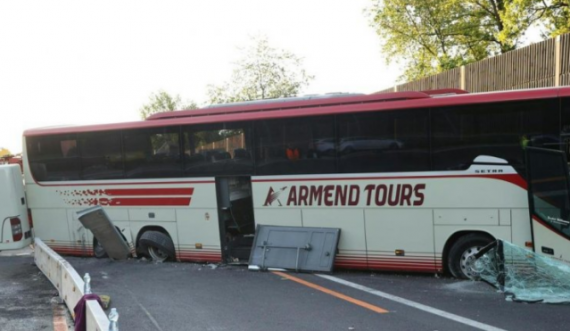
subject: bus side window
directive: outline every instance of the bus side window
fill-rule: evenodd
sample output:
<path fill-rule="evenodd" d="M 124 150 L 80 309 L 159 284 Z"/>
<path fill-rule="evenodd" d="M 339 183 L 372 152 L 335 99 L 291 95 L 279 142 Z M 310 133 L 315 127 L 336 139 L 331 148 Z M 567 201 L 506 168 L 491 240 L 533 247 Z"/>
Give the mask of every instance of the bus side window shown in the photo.
<path fill-rule="evenodd" d="M 124 132 L 125 164 L 127 178 L 159 178 L 178 177 L 182 175 L 182 164 L 180 156 L 178 127 L 170 128 L 132 130 Z"/>
<path fill-rule="evenodd" d="M 253 165 L 250 151 L 250 127 L 249 123 L 233 123 L 231 124 L 221 123 L 215 124 L 190 126 L 183 129 L 184 134 L 183 138 L 184 142 L 184 172 L 186 176 L 205 176 L 228 175 L 251 175 L 253 172 Z"/>
<path fill-rule="evenodd" d="M 558 122 L 559 114 L 555 100 L 539 100 L 535 101 L 511 102 L 449 107 L 432 110 L 432 157 L 434 170 L 460 170 L 467 169 L 476 157 L 482 155 L 487 155 L 505 159 L 520 172 L 524 167 L 523 154 L 523 145 L 528 144 L 532 145 L 534 139 L 535 143 L 543 145 L 548 137 L 559 135 L 559 126 Z"/>
<path fill-rule="evenodd" d="M 423 108 L 418 110 L 368 113 L 361 113 L 342 115 L 338 117 L 339 133 L 339 144 L 338 149 L 340 172 L 347 173 L 382 172 L 427 171 L 429 167 L 428 110 Z"/>
<path fill-rule="evenodd" d="M 561 148 L 566 154 L 567 160 L 570 160 L 570 97 L 562 98 L 561 117 L 561 131 L 562 135 Z"/>
<path fill-rule="evenodd" d="M 73 133 L 69 135 L 58 135 L 46 137 L 41 136 L 30 138 L 27 146 L 31 169 L 35 179 L 39 181 L 55 181 L 76 180 L 80 179 L 80 161 L 76 137 Z"/>
<path fill-rule="evenodd" d="M 260 121 L 255 123 L 256 151 L 256 174 L 261 175 L 332 173 L 336 172 L 336 150 L 334 136 L 334 121 L 332 116 L 327 117 L 311 117 L 289 120 L 285 119 Z"/>
<path fill-rule="evenodd" d="M 110 132 L 99 132 L 83 134 L 79 136 L 80 146 L 81 151 L 82 179 L 89 180 L 116 179 L 124 177 L 124 170 L 123 157 L 121 149 L 121 135 L 119 131 L 112 131 Z"/>

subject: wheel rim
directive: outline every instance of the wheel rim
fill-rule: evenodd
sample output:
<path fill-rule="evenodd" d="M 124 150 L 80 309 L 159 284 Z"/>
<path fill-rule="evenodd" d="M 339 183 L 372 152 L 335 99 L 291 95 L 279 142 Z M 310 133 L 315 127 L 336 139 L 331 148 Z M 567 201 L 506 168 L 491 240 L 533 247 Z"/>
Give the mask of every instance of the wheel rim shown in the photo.
<path fill-rule="evenodd" d="M 97 243 L 94 249 L 95 251 L 95 255 L 98 256 L 104 256 L 105 252 L 106 253 L 102 245 L 98 242 Z"/>
<path fill-rule="evenodd" d="M 162 250 L 159 249 L 151 246 L 148 247 L 148 252 L 152 260 L 159 262 L 163 262 L 169 257 L 167 253 Z"/>
<path fill-rule="evenodd" d="M 460 261 L 460 265 L 462 273 L 468 278 L 474 278 L 478 273 L 474 270 L 473 266 L 475 259 L 475 255 L 481 250 L 482 246 L 474 246 L 465 250 L 462 255 Z"/>

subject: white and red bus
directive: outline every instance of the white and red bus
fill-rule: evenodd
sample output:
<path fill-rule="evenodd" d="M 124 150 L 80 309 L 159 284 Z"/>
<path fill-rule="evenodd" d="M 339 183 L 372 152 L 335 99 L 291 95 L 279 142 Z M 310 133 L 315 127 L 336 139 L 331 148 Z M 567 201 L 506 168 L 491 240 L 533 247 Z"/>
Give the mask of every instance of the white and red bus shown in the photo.
<path fill-rule="evenodd" d="M 28 211 L 26 207 L 26 200 L 20 166 L 13 164 L 4 165 L 0 163 L 0 251 L 5 250 L 13 250 L 25 248 L 32 243 L 32 234 L 31 225 L 28 219 Z"/>
<path fill-rule="evenodd" d="M 24 134 L 24 167 L 27 195 L 37 235 L 58 252 L 70 255 L 104 255 L 90 233 L 76 220 L 75 213 L 90 206 L 101 205 L 132 247 L 159 260 L 230 262 L 248 259 L 256 224 L 341 228 L 336 267 L 429 272 L 450 271 L 455 277 L 470 277 L 469 258 L 482 246 L 497 238 L 532 247 L 536 252 L 570 261 L 570 237 L 566 157 L 566 133 L 570 133 L 570 87 L 489 93 L 471 94 L 455 90 L 300 98 L 252 102 L 157 114 L 140 122 L 27 130 Z"/>

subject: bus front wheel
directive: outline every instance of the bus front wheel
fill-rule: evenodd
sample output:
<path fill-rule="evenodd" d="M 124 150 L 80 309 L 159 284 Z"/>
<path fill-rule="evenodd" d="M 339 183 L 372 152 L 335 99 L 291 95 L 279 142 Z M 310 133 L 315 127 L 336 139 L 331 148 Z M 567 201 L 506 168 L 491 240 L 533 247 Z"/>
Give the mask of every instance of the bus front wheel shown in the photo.
<path fill-rule="evenodd" d="M 141 236 L 139 240 L 139 244 L 141 248 L 144 252 L 148 254 L 151 259 L 157 262 L 163 262 L 173 258 L 175 254 L 175 250 L 174 245 L 171 239 L 168 235 L 158 231 L 145 231 Z"/>
<path fill-rule="evenodd" d="M 96 238 L 94 238 L 93 249 L 93 253 L 96 258 L 104 258 L 108 257 L 108 256 L 104 248 L 103 247 Z"/>
<path fill-rule="evenodd" d="M 472 269 L 472 262 L 473 264 L 475 254 L 479 252 L 481 248 L 489 244 L 493 239 L 486 235 L 478 233 L 473 233 L 461 237 L 454 243 L 449 252 L 448 259 L 448 269 L 455 278 L 462 279 L 473 279 L 477 276 L 476 272 Z"/>

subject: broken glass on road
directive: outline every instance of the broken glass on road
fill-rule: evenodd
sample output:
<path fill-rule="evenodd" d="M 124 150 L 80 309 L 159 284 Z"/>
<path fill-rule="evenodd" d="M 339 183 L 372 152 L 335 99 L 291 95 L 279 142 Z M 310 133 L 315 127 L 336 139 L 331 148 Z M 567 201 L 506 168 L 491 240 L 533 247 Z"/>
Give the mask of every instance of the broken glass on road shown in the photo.
<path fill-rule="evenodd" d="M 484 248 L 476 255 L 472 267 L 480 279 L 485 281 L 501 290 L 508 300 L 520 302 L 570 303 L 570 265 L 558 260 L 537 254 L 527 249 L 502 240 L 497 240 Z"/>

